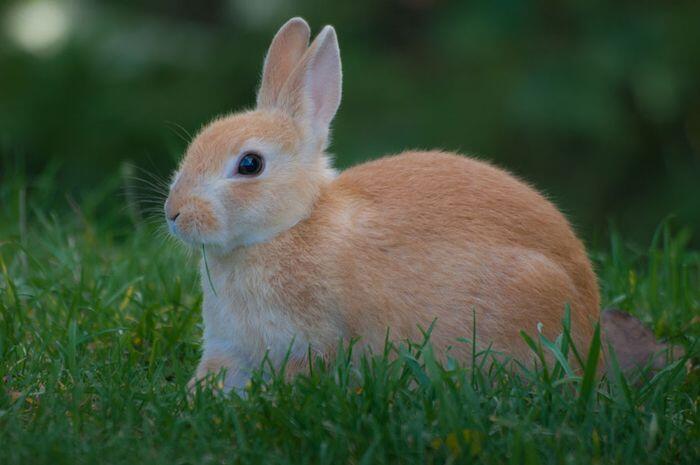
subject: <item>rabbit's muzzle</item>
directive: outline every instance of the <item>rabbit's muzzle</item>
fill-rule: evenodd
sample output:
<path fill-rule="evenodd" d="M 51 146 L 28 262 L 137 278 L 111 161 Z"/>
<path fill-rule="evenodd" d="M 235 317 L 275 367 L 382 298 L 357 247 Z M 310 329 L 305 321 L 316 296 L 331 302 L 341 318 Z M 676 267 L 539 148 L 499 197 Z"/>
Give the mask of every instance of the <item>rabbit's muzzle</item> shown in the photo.
<path fill-rule="evenodd" d="M 219 223 L 209 202 L 198 197 L 191 197 L 184 199 L 171 195 L 166 202 L 165 207 L 165 214 L 167 223 L 171 234 L 186 242 L 195 243 L 201 243 L 206 242 L 206 237 L 215 233 L 219 228 Z"/>

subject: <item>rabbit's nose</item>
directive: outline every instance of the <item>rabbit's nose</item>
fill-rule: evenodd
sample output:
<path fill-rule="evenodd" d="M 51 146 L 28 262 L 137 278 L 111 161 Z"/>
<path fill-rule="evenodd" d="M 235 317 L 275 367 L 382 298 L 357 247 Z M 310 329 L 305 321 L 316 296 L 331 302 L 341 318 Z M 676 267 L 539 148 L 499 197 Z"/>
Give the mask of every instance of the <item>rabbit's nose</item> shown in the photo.
<path fill-rule="evenodd" d="M 174 222 L 180 214 L 182 206 L 178 200 L 170 197 L 166 200 L 164 208 L 166 219 L 170 222 Z"/>

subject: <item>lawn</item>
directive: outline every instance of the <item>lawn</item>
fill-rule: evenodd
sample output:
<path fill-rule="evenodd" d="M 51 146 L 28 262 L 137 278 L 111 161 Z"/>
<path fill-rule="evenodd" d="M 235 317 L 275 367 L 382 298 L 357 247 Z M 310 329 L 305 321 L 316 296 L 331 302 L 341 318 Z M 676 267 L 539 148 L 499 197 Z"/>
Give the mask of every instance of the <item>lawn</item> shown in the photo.
<path fill-rule="evenodd" d="M 386 353 L 366 356 L 358 367 L 347 363 L 348 346 L 329 366 L 318 362 L 309 373 L 286 383 L 280 373 L 256 374 L 244 397 L 216 395 L 216 383 L 188 398 L 185 386 L 196 365 L 199 350 L 201 294 L 196 270 L 199 256 L 172 242 L 132 209 L 103 206 L 119 203 L 119 180 L 78 201 L 63 196 L 48 176 L 34 181 L 25 202 L 20 193 L 23 183 L 19 177 L 0 188 L 0 459 L 1 464 L 216 463 L 402 464 L 437 463 L 623 463 L 627 464 L 700 463 L 700 375 L 686 359 L 673 364 L 645 382 L 634 384 L 617 375 L 598 379 L 568 375 L 561 365 L 549 370 L 525 370 L 476 354 L 477 366 L 472 371 L 463 360 L 440 365 L 422 343 L 387 346 Z M 700 253 L 687 247 L 690 235 L 681 226 L 663 222 L 649 246 L 633 247 L 614 234 L 592 253 L 601 283 L 604 303 L 628 310 L 650 324 L 659 336 L 672 338 L 696 357 L 700 323 Z M 551 350 L 533 334 L 536 350 Z"/>

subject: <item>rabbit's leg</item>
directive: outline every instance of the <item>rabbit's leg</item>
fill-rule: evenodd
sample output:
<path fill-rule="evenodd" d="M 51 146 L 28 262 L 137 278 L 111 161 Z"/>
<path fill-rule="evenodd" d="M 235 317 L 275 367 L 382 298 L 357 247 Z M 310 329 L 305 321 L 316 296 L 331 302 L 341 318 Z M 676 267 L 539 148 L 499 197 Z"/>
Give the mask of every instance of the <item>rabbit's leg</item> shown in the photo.
<path fill-rule="evenodd" d="M 211 375 L 217 376 L 221 376 L 222 383 L 219 387 L 228 392 L 233 389 L 241 393 L 250 378 L 251 371 L 244 357 L 237 355 L 236 352 L 227 346 L 207 344 L 194 376 L 189 384 L 190 389 L 194 388 L 200 381 Z"/>

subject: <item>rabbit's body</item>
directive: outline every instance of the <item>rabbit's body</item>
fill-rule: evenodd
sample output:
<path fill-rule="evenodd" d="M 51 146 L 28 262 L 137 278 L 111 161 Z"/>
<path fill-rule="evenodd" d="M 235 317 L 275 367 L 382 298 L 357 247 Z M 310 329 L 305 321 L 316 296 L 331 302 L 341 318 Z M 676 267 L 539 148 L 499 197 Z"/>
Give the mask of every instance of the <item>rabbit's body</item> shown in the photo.
<path fill-rule="evenodd" d="M 525 361 L 529 356 L 519 331 L 534 332 L 539 322 L 551 338 L 559 331 L 566 304 L 571 304 L 572 334 L 578 345 L 586 347 L 599 311 L 596 279 L 583 247 L 564 218 L 551 203 L 527 185 L 487 163 L 452 154 L 436 152 L 411 152 L 359 165 L 336 176 L 325 153 L 330 124 L 340 104 L 341 80 L 340 54 L 334 29 L 327 25 L 309 47 L 310 28 L 297 17 L 284 25 L 274 38 L 265 62 L 256 109 L 223 117 L 208 125 L 191 143 L 172 184 L 165 211 L 172 233 L 207 252 L 201 275 L 204 294 L 204 351 L 196 377 L 226 369 L 226 388 L 241 387 L 267 352 L 273 362 L 280 363 L 293 340 L 289 369 L 302 368 L 308 359 L 307 350 L 327 357 L 343 339 L 359 338 L 361 344 L 380 351 L 388 331 L 392 339 L 421 339 L 419 327 L 427 328 L 435 321 L 431 342 L 442 354 L 453 345 L 452 355 L 468 361 L 471 348 L 457 338 L 471 338 L 475 317 L 478 343 Z"/>
<path fill-rule="evenodd" d="M 494 349 L 523 360 L 530 356 L 518 332 L 522 329 L 534 334 L 538 322 L 550 337 L 560 331 L 565 305 L 570 303 L 574 338 L 582 348 L 588 343 L 599 308 L 597 283 L 584 249 L 556 208 L 530 187 L 491 165 L 461 156 L 437 152 L 410 152 L 353 167 L 323 186 L 309 217 L 268 241 L 208 259 L 211 284 L 203 269 L 205 332 L 205 359 L 215 360 L 205 370 L 224 368 L 241 375 L 228 378 L 232 387 L 244 382 L 250 369 L 258 366 L 267 350 L 272 361 L 279 363 L 291 345 L 290 367 L 303 366 L 308 350 L 323 356 L 331 353 L 341 339 L 359 338 L 360 343 L 381 351 L 388 328 L 393 339 L 420 339 L 419 325 L 426 329 L 435 320 L 431 342 L 440 352 L 453 345 L 450 354 L 466 360 L 472 348 L 457 338 L 471 338 L 475 316 L 478 341 L 483 348 L 492 342 Z M 236 362 L 226 362 L 234 352 Z"/>

